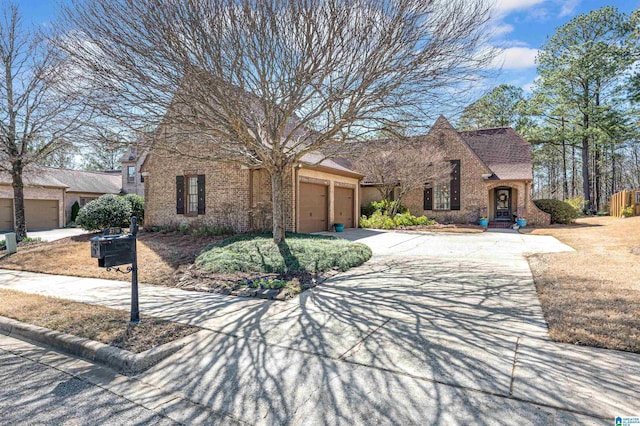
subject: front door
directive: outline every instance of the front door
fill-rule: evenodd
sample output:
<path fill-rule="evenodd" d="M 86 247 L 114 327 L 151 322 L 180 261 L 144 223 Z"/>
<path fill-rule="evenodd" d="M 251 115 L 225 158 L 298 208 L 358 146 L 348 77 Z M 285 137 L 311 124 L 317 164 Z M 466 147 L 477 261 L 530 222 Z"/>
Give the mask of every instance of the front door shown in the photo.
<path fill-rule="evenodd" d="M 512 216 L 511 209 L 511 189 L 496 189 L 495 198 L 495 221 L 511 221 Z"/>

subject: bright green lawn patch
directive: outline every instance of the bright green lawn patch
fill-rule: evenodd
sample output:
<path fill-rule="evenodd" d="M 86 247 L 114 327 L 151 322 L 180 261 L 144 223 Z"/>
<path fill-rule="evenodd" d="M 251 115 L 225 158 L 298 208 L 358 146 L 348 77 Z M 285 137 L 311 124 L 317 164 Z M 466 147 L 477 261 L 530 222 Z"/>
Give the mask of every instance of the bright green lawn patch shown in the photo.
<path fill-rule="evenodd" d="M 197 267 L 205 271 L 217 273 L 251 272 L 274 273 L 282 274 L 287 273 L 303 272 L 314 273 L 327 271 L 334 268 L 343 271 L 361 264 L 368 260 L 372 254 L 370 248 L 364 244 L 351 242 L 327 236 L 287 233 L 285 243 L 275 244 L 270 234 L 239 235 L 209 246 L 200 254 L 196 260 Z"/>

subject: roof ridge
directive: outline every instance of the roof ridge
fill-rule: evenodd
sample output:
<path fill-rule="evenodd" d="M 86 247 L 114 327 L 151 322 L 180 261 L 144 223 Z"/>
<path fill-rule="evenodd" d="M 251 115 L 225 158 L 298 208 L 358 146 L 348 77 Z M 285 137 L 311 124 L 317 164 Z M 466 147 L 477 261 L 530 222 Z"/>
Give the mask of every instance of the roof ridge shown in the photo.
<path fill-rule="evenodd" d="M 506 129 L 510 129 L 515 131 L 512 126 L 499 126 L 497 127 L 493 127 L 476 129 L 472 130 L 459 130 L 458 133 L 466 133 L 482 131 L 491 130 Z"/>

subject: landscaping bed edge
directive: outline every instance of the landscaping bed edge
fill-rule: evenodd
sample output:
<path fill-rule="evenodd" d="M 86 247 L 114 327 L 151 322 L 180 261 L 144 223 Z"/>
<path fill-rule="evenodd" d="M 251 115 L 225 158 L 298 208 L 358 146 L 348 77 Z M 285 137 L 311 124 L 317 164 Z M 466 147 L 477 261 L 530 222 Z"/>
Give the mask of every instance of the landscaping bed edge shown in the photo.
<path fill-rule="evenodd" d="M 143 371 L 158 363 L 199 338 L 200 333 L 211 333 L 204 329 L 174 341 L 167 343 L 137 354 L 132 352 L 89 339 L 26 323 L 2 316 L 0 316 L 0 334 L 20 339 L 44 344 L 72 355 L 103 364 L 119 372 L 132 375 Z"/>

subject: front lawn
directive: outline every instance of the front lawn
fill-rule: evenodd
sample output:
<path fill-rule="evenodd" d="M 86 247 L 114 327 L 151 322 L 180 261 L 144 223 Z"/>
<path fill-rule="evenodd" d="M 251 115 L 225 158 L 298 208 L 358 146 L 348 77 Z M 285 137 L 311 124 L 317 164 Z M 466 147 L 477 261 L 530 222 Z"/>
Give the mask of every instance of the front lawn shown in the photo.
<path fill-rule="evenodd" d="M 97 260 L 90 257 L 90 240 L 96 234 L 86 234 L 26 247 L 19 247 L 18 252 L 11 255 L 3 255 L 0 251 L 0 268 L 23 270 L 34 272 L 129 281 L 131 276 L 107 271 L 103 268 L 99 268 Z M 178 233 L 143 232 L 139 234 L 137 248 L 138 252 L 139 280 L 145 283 L 172 286 L 178 282 L 181 269 L 191 264 L 204 247 L 213 242 L 222 240 L 223 237 L 195 237 Z"/>
<path fill-rule="evenodd" d="M 142 232 L 138 237 L 139 282 L 194 290 L 248 296 L 274 298 L 276 293 L 284 299 L 316 285 L 322 274 L 332 271 L 343 271 L 363 263 L 371 257 L 371 250 L 365 245 L 331 237 L 303 234 L 287 234 L 286 243 L 276 245 L 268 234 L 235 236 L 225 240 L 221 237 L 196 237 L 179 233 Z M 55 274 L 129 281 L 130 276 L 99 268 L 96 259 L 91 258 L 89 239 L 95 235 L 81 235 L 35 246 L 20 248 L 17 254 L 0 256 L 0 268 Z M 288 292 L 279 291 L 286 287 Z"/>
<path fill-rule="evenodd" d="M 549 326 L 551 338 L 557 341 L 640 353 L 640 217 L 622 219 L 610 217 L 589 217 L 576 220 L 576 225 L 557 225 L 545 228 L 522 229 L 528 233 L 542 235 L 551 235 L 574 248 L 575 252 L 540 254 L 528 257 L 542 307 Z"/>
<path fill-rule="evenodd" d="M 139 324 L 130 324 L 130 312 L 51 297 L 25 293 L 6 289 L 0 289 L 0 315 L 23 322 L 97 341 L 136 353 L 142 352 L 152 348 L 184 337 L 200 330 L 200 328 L 176 323 L 142 315 Z"/>

